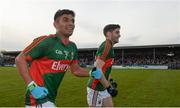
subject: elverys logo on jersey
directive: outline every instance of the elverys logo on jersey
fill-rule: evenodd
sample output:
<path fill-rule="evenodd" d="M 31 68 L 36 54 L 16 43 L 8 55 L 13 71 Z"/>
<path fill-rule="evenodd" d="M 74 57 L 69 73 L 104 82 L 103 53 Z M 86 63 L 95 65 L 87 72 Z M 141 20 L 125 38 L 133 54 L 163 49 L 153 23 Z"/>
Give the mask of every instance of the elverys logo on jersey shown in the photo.
<path fill-rule="evenodd" d="M 55 50 L 55 53 L 60 55 L 64 55 L 64 59 L 73 60 L 74 54 L 73 52 L 65 51 L 67 50 L 60 51 L 62 50 Z"/>
<path fill-rule="evenodd" d="M 59 71 L 67 71 L 68 67 L 69 69 L 69 64 L 62 64 L 61 61 L 54 61 L 51 67 L 52 70 Z"/>

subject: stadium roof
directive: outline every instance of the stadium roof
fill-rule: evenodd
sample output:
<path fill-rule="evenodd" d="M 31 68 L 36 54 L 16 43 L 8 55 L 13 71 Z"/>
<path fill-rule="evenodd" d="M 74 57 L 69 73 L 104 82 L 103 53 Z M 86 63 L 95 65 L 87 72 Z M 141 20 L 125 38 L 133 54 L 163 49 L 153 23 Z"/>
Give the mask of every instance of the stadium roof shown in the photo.
<path fill-rule="evenodd" d="M 22 51 L 2 51 L 0 52 L 4 55 L 16 56 Z"/>
<path fill-rule="evenodd" d="M 165 44 L 167 45 L 163 44 L 165 45 L 150 45 L 136 46 L 127 46 L 115 47 L 115 49 L 133 49 L 146 48 L 169 48 L 180 47 L 180 44 Z"/>
<path fill-rule="evenodd" d="M 136 46 L 122 46 L 116 47 L 113 49 L 135 49 L 150 48 L 173 48 L 180 47 L 180 44 L 165 44 L 163 45 L 150 45 Z M 1 51 L 2 54 L 5 55 L 17 56 L 20 52 L 21 51 Z M 97 50 L 97 48 L 80 48 L 77 50 L 82 51 L 88 51 Z"/>
<path fill-rule="evenodd" d="M 114 47 L 114 49 L 135 49 L 148 48 L 169 48 L 180 47 L 180 44 L 165 44 L 163 45 L 149 45 L 135 46 L 122 46 Z M 83 50 L 87 50 L 85 51 L 90 50 L 97 50 L 97 48 L 81 48 L 78 50 L 82 51 Z"/>

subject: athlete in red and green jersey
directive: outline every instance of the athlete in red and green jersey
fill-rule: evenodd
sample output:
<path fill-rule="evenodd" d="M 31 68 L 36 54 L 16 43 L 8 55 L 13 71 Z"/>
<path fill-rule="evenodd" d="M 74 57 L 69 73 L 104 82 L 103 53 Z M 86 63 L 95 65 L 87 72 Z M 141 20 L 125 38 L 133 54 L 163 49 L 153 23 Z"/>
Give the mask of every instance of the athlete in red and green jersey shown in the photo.
<path fill-rule="evenodd" d="M 57 90 L 61 82 L 66 71 L 69 67 L 69 65 L 73 64 L 77 64 L 77 49 L 76 45 L 72 42 L 70 42 L 66 45 L 62 42 L 61 37 L 56 35 L 46 36 L 40 37 L 33 42 L 30 46 L 26 48 L 23 52 L 25 55 L 27 59 L 33 59 L 33 60 L 34 61 L 30 63 L 30 66 L 29 73 L 33 81 L 35 81 L 37 85 L 46 87 L 47 88 L 49 92 L 46 98 L 39 100 L 36 101 L 31 95 L 29 90 L 28 92 L 27 90 L 26 99 L 26 105 L 34 105 L 37 103 L 42 103 L 48 101 L 46 100 L 53 102 L 54 104 L 57 93 Z M 33 61 L 31 60 L 29 60 L 29 61 Z"/>
<path fill-rule="evenodd" d="M 65 72 L 69 67 L 71 71 L 74 75 L 78 76 L 83 77 L 89 76 L 89 73 L 78 65 L 77 56 L 77 48 L 75 44 L 69 40 L 69 38 L 72 34 L 75 26 L 74 23 L 74 16 L 75 16 L 74 12 L 70 10 L 65 9 L 63 10 L 58 10 L 55 15 L 54 18 L 54 28 L 55 26 L 57 32 L 55 35 L 43 36 L 40 37 L 36 39 L 27 47 L 16 57 L 16 64 L 19 71 L 28 86 L 27 88 L 26 95 L 26 105 L 27 107 L 32 106 L 51 107 L 55 107 L 54 103 L 57 95 L 57 91 L 60 84 L 63 79 Z M 101 77 L 101 71 L 97 71 L 90 74 L 92 77 L 99 78 Z"/>
<path fill-rule="evenodd" d="M 108 79 L 111 71 L 112 66 L 114 59 L 114 51 L 112 47 L 112 43 L 111 40 L 107 39 L 105 39 L 107 40 L 103 42 L 98 49 L 96 53 L 96 59 L 100 59 L 104 61 L 104 64 L 102 68 L 101 68 L 103 73 L 104 73 L 105 78 Z M 92 88 L 94 90 L 100 91 L 104 91 L 106 88 L 102 85 L 100 81 L 93 78 L 90 78 L 90 79 L 88 83 L 88 87 Z"/>
<path fill-rule="evenodd" d="M 101 69 L 103 73 L 103 75 L 101 79 L 98 79 L 90 78 L 88 83 L 87 92 L 87 100 L 90 107 L 113 107 L 113 104 L 111 96 L 113 97 L 117 95 L 117 90 L 109 84 L 108 80 L 111 72 L 113 61 L 114 63 L 114 56 L 113 45 L 119 42 L 120 34 L 120 26 L 117 24 L 109 24 L 104 27 L 104 34 L 106 38 L 106 39 L 100 46 L 97 51 L 96 56 L 96 60 L 95 64 L 96 68 Z"/>

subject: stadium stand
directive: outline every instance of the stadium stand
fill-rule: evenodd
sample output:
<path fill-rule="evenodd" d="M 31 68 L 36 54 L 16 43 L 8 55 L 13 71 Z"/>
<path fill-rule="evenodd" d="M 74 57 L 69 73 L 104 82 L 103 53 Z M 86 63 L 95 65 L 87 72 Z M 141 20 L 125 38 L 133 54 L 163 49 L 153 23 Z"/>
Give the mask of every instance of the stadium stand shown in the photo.
<path fill-rule="evenodd" d="M 173 44 L 169 45 L 156 45 L 138 46 L 130 46 L 116 47 L 114 48 L 115 54 L 115 58 L 114 65 L 125 66 L 133 66 L 156 65 L 164 66 L 164 65 L 168 67 L 168 69 L 180 69 L 180 44 Z M 82 48 L 77 50 L 79 51 L 78 54 L 79 64 L 84 67 L 88 66 L 89 65 L 93 65 L 97 48 Z M 7 52 L 3 51 L 0 57 L 0 65 L 3 66 L 14 66 L 15 63 L 14 58 L 21 52 L 19 51 L 9 51 Z"/>
<path fill-rule="evenodd" d="M 132 46 L 116 47 L 114 48 L 115 54 L 115 58 L 114 65 L 129 66 L 134 66 L 153 65 L 164 65 L 168 66 L 169 69 L 180 69 L 180 44 L 172 44 L 170 45 L 157 45 L 139 46 Z M 90 49 L 84 48 L 86 49 L 79 49 L 79 56 L 80 62 L 83 66 L 86 65 L 93 65 L 93 62 L 95 58 L 96 50 L 98 49 L 94 48 L 88 48 Z"/>
<path fill-rule="evenodd" d="M 15 66 L 15 57 L 21 52 L 19 51 L 1 51 L 0 54 L 0 66 Z"/>

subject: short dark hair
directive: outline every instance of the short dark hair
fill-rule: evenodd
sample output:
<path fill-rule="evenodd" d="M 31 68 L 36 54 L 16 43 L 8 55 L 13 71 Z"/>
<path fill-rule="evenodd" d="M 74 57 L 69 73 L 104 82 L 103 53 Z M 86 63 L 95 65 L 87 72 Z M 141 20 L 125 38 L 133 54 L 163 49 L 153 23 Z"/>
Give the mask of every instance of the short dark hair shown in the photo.
<path fill-rule="evenodd" d="M 107 32 L 111 32 L 116 29 L 121 27 L 120 26 L 119 24 L 109 24 L 105 26 L 103 30 L 104 36 L 105 34 L 105 37 Z"/>
<path fill-rule="evenodd" d="M 74 18 L 75 16 L 75 15 L 74 11 L 67 9 L 61 9 L 63 10 L 59 9 L 55 14 L 54 17 L 54 21 L 59 17 L 65 14 L 71 14 Z"/>

